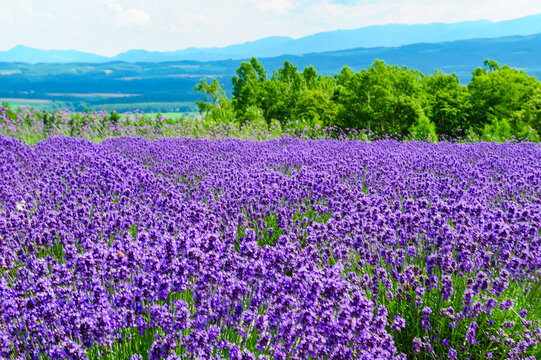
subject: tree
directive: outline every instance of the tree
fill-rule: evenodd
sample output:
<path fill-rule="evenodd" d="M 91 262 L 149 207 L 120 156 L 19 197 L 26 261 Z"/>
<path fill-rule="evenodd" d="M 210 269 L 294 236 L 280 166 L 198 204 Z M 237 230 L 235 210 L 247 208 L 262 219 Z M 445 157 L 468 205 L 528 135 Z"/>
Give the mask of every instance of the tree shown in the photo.
<path fill-rule="evenodd" d="M 250 62 L 243 62 L 240 67 L 235 71 L 237 75 L 233 77 L 233 94 L 232 98 L 234 110 L 237 117 L 242 120 L 249 106 L 258 106 L 258 103 L 264 96 L 263 92 L 264 88 L 263 84 L 265 83 L 267 79 L 265 70 L 259 61 L 254 57 L 252 57 Z"/>
<path fill-rule="evenodd" d="M 307 88 L 312 89 L 316 88 L 317 87 L 318 79 L 318 75 L 316 69 L 311 65 L 307 67 L 306 67 L 303 72 L 302 74 Z"/>
<path fill-rule="evenodd" d="M 539 134 L 541 134 L 541 85 L 538 84 L 537 88 L 531 96 L 529 100 L 523 104 L 520 117 L 522 118 L 525 123 L 527 123 L 530 128 L 535 130 Z"/>
<path fill-rule="evenodd" d="M 410 129 L 410 139 L 425 141 L 435 142 L 438 140 L 438 136 L 436 132 L 436 127 L 434 123 L 430 121 L 430 119 L 426 116 L 421 116 L 418 120 Z"/>
<path fill-rule="evenodd" d="M 313 126 L 317 124 L 321 126 L 329 126 L 333 122 L 337 112 L 337 107 L 325 93 L 319 90 L 307 90 L 299 99 L 295 105 L 294 114 L 297 119 L 307 122 L 309 126 Z"/>
<path fill-rule="evenodd" d="M 500 68 L 500 64 L 494 60 L 486 59 L 484 62 L 484 66 L 491 72 L 498 71 Z"/>
<path fill-rule="evenodd" d="M 468 117 L 467 115 L 469 103 L 468 98 L 468 92 L 461 86 L 457 75 L 453 73 L 450 75 L 445 74 L 440 71 L 435 71 L 433 76 L 425 76 L 424 87 L 424 91 L 426 95 L 425 111 L 429 118 L 435 125 L 438 134 L 453 135 L 463 134 L 465 130 L 469 128 Z"/>
<path fill-rule="evenodd" d="M 337 76 L 338 92 L 335 97 L 338 106 L 337 121 L 338 126 L 360 129 L 365 129 L 378 135 L 391 134 L 406 135 L 411 127 L 417 120 L 422 113 L 422 76 L 419 72 L 393 66 L 386 65 L 382 60 L 376 60 L 369 69 L 353 74 L 348 68 L 344 68 L 341 73 Z"/>
<path fill-rule="evenodd" d="M 197 93 L 201 93 L 205 95 L 205 100 L 197 100 L 196 104 L 200 113 L 210 119 L 221 122 L 229 122 L 233 120 L 234 114 L 232 103 L 227 97 L 223 89 L 223 85 L 219 83 L 217 79 L 214 78 L 210 84 L 208 82 L 206 78 L 200 80 L 200 83 L 196 85 L 194 89 Z"/>
<path fill-rule="evenodd" d="M 530 127 L 538 129 L 538 121 L 536 115 L 541 108 L 540 104 L 537 100 L 541 91 L 540 84 L 536 77 L 528 76 L 524 71 L 511 68 L 507 65 L 501 66 L 492 60 L 486 60 L 485 65 L 488 69 L 477 68 L 473 73 L 472 81 L 468 85 L 468 89 L 471 103 L 470 122 L 474 129 L 480 131 L 484 130 L 486 126 L 498 121 L 505 120 L 509 122 L 510 130 L 512 135 L 518 136 L 524 127 Z"/>

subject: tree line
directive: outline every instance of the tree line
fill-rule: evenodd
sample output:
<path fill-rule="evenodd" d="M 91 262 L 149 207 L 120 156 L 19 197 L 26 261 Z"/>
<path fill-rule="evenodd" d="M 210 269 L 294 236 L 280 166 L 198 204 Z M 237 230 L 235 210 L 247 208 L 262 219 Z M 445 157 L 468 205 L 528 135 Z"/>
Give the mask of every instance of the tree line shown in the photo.
<path fill-rule="evenodd" d="M 238 121 L 265 122 L 269 125 L 278 122 L 283 126 L 315 126 L 362 130 L 377 136 L 392 136 L 434 140 L 441 136 L 454 138 L 475 134 L 490 138 L 503 139 L 517 138 L 538 141 L 541 133 L 541 84 L 534 76 L 529 76 L 523 71 L 489 60 L 472 72 L 472 79 L 468 85 L 461 85 L 457 74 L 446 74 L 438 70 L 431 74 L 423 74 L 416 70 L 390 65 L 377 59 L 370 68 L 355 72 L 347 66 L 333 76 L 320 75 L 312 65 L 301 71 L 288 60 L 270 76 L 255 56 L 249 61 L 241 64 L 232 80 L 233 86 L 231 97 L 227 96 L 222 84 L 215 80 L 202 79 L 194 89 L 205 97 L 197 101 L 199 112 L 211 120 L 227 122 Z"/>

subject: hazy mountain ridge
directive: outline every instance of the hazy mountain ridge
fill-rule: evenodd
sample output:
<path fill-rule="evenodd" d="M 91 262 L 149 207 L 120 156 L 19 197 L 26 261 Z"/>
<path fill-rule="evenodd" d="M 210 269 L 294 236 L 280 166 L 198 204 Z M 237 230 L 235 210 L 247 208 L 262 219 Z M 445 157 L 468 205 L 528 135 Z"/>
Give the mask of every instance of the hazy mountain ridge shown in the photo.
<path fill-rule="evenodd" d="M 22 45 L 18 45 L 7 51 L 0 52 L 0 62 L 15 62 L 38 63 L 42 62 L 51 63 L 85 62 L 107 62 L 111 60 L 110 58 L 91 53 L 74 50 L 42 50 Z"/>
<path fill-rule="evenodd" d="M 425 73 L 432 73 L 436 68 L 446 73 L 456 73 L 463 83 L 470 82 L 471 72 L 477 67 L 481 67 L 485 59 L 493 59 L 500 63 L 524 70 L 529 74 L 541 79 L 541 33 L 527 36 L 515 36 L 461 40 L 436 43 L 419 43 L 397 47 L 360 48 L 292 56 L 286 55 L 260 60 L 268 68 L 278 68 L 285 60 L 289 60 L 300 68 L 312 65 L 320 72 L 324 74 L 333 74 L 339 71 L 344 66 L 348 66 L 357 71 L 369 67 L 377 59 L 381 59 L 390 64 L 412 68 Z"/>
<path fill-rule="evenodd" d="M 161 52 L 134 49 L 109 57 L 73 50 L 41 50 L 19 45 L 7 51 L 0 52 L 0 62 L 56 63 L 77 62 L 99 63 L 112 61 L 147 62 L 180 61 L 184 60 L 211 61 L 248 58 L 252 56 L 261 57 L 274 57 L 284 55 L 297 55 L 359 48 L 386 47 L 395 47 L 418 43 L 434 43 L 481 38 L 495 38 L 516 35 L 529 35 L 541 33 L 541 14 L 506 21 L 494 22 L 484 20 L 453 23 L 449 24 L 439 23 L 406 25 L 401 24 L 376 25 L 350 30 L 338 30 L 318 33 L 297 39 L 277 36 L 269 37 L 249 42 L 222 47 L 200 48 L 191 47 L 183 50 Z"/>

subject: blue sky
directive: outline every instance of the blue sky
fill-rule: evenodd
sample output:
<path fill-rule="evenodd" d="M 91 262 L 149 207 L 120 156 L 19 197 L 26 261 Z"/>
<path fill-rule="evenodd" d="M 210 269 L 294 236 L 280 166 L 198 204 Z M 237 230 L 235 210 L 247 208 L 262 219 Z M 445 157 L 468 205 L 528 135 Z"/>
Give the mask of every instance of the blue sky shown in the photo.
<path fill-rule="evenodd" d="M 322 31 L 355 28 L 371 25 L 393 23 L 409 23 L 450 22 L 484 19 L 496 21 L 516 18 L 541 12 L 539 0 L 357 0 L 154 0 L 0 0 L 0 50 L 6 50 L 19 44 L 45 49 L 73 49 L 92 52 L 104 55 L 113 55 L 129 49 L 142 49 L 164 51 L 194 47 L 221 46 L 253 40 L 272 35 L 299 37 Z"/>

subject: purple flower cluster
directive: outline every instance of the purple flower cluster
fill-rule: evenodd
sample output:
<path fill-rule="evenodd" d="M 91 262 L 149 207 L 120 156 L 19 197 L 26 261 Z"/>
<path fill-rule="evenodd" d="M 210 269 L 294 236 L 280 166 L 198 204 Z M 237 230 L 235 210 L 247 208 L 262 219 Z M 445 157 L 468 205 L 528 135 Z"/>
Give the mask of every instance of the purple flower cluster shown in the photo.
<path fill-rule="evenodd" d="M 81 139 L 57 137 L 44 140 L 31 147 L 7 137 L 0 137 L 0 358 L 86 359 L 104 356 L 131 359 L 329 359 L 482 358 L 492 356 L 515 359 L 534 358 L 541 353 L 541 147 L 535 144 L 435 144 L 389 141 L 366 142 L 279 140 L 267 141 L 163 139 L 152 142 L 137 138 L 109 139 L 98 145 Z"/>

